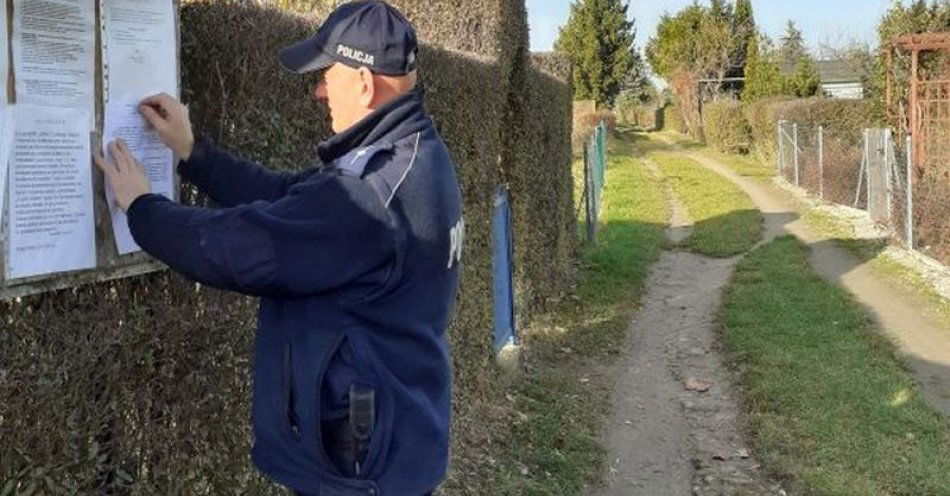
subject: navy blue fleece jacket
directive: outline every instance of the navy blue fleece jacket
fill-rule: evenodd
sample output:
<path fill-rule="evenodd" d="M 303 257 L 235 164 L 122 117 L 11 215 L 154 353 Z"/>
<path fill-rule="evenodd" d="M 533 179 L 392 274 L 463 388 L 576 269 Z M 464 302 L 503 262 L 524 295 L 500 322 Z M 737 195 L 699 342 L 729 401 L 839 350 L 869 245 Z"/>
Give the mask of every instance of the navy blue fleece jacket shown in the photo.
<path fill-rule="evenodd" d="M 176 204 L 154 193 L 138 197 L 127 214 L 133 237 L 143 249 L 173 269 L 207 285 L 262 297 L 254 359 L 253 416 L 255 439 L 252 457 L 260 469 L 276 480 L 301 492 L 336 495 L 420 495 L 435 488 L 444 476 L 448 456 L 451 386 L 450 357 L 445 335 L 457 289 L 464 228 L 458 184 L 449 153 L 424 108 L 421 89 L 387 104 L 347 131 L 319 145 L 318 152 L 325 166 L 294 174 L 278 173 L 229 154 L 200 139 L 188 161 L 179 164 L 179 173 L 217 203 L 221 208 L 200 208 Z M 353 383 L 375 388 L 377 401 L 376 425 L 360 479 L 343 478 L 322 449 L 320 422 L 346 415 L 348 387 Z"/>

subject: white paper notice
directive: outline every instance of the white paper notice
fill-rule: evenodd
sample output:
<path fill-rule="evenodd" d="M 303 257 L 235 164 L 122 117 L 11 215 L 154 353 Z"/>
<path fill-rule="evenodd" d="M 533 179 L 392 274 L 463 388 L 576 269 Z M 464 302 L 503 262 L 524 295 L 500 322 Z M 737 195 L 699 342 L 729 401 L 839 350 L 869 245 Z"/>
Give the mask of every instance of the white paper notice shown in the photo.
<path fill-rule="evenodd" d="M 163 91 L 176 97 L 178 92 L 177 75 L 177 45 L 173 0 L 102 0 L 105 64 L 105 84 L 108 102 L 133 98 L 138 99 Z"/>
<path fill-rule="evenodd" d="M 147 96 L 162 92 L 178 96 L 177 49 L 174 3 L 170 0 L 101 0 L 103 33 L 104 87 L 106 91 L 106 103 L 103 138 L 103 148 L 117 138 L 122 138 L 148 174 L 153 192 L 174 200 L 174 154 L 164 145 L 138 112 L 138 103 Z M 130 234 L 126 214 L 115 205 L 112 187 L 107 183 L 106 194 L 112 217 L 113 230 L 119 255 L 141 250 Z M 107 149 L 104 155 L 111 160 Z"/>
<path fill-rule="evenodd" d="M 9 63 L 7 56 L 8 52 L 7 22 L 0 22 L 0 220 L 4 217 L 3 213 L 5 206 L 4 196 L 6 192 L 6 183 L 8 172 L 8 158 L 11 145 L 12 119 L 12 107 L 7 104 Z M 7 2 L 3 1 L 0 5 L 0 19 L 7 20 Z M 5 238 L 1 234 L 0 239 Z"/>
<path fill-rule="evenodd" d="M 90 134 L 89 117 L 84 111 L 75 109 L 36 107 L 18 105 L 15 112 L 15 127 L 10 165 L 10 229 L 7 277 L 11 279 L 92 268 L 96 265 L 94 215 L 90 153 Z"/>
<path fill-rule="evenodd" d="M 9 167 L 9 157 L 12 144 L 13 120 L 13 107 L 8 105 L 0 105 L 0 218 L 2 218 L 5 204 L 4 197 L 6 190 L 6 186 Z M 4 239 L 6 233 L 1 233 L 0 240 Z"/>
<path fill-rule="evenodd" d="M 173 199 L 174 185 L 174 167 L 172 151 L 161 142 L 157 134 L 147 123 L 138 111 L 138 100 L 106 104 L 105 125 L 103 136 L 104 149 L 111 142 L 120 137 L 125 141 L 133 155 L 144 168 L 151 182 L 152 192 Z M 129 230 L 127 217 L 123 211 L 115 205 L 113 191 L 111 185 L 107 183 L 106 188 L 107 201 L 110 206 L 114 234 L 119 255 L 141 250 L 134 241 Z M 109 160 L 113 160 L 106 148 L 103 153 Z"/>
<path fill-rule="evenodd" d="M 15 0 L 13 22 L 13 60 L 16 77 L 17 102 L 21 104 L 77 108 L 83 110 L 90 122 L 94 117 L 95 37 L 95 0 Z"/>

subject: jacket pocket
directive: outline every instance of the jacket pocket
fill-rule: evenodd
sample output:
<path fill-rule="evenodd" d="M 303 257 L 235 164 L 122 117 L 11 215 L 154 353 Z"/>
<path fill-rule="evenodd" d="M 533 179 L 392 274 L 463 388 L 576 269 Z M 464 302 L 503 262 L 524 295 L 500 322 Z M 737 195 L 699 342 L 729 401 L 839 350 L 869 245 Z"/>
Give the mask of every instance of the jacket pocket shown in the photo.
<path fill-rule="evenodd" d="M 282 360 L 282 380 L 281 384 L 283 413 L 282 418 L 285 429 L 290 437 L 297 442 L 301 439 L 301 422 L 298 408 L 299 396 L 295 383 L 295 377 L 293 372 L 294 358 L 294 347 L 290 341 L 284 344 Z"/>
<path fill-rule="evenodd" d="M 349 334 L 351 348 L 357 361 L 361 366 L 361 372 L 368 377 L 375 392 L 375 421 L 366 456 L 363 461 L 363 477 L 372 479 L 377 478 L 385 467 L 386 459 L 385 455 L 391 442 L 393 426 L 393 403 L 387 381 L 384 380 L 385 374 L 384 369 L 377 356 L 370 349 L 360 334 L 366 330 L 358 329 Z"/>
<path fill-rule="evenodd" d="M 322 429 L 326 411 L 330 406 L 324 403 L 330 399 L 327 390 L 328 371 L 335 358 L 341 354 L 347 339 L 345 332 L 334 337 L 327 351 L 323 354 L 317 366 L 317 372 L 312 390 L 314 394 L 312 406 L 313 407 L 312 424 L 307 426 L 313 433 L 313 447 L 325 470 L 332 474 L 340 475 L 337 469 L 325 447 L 325 441 Z"/>

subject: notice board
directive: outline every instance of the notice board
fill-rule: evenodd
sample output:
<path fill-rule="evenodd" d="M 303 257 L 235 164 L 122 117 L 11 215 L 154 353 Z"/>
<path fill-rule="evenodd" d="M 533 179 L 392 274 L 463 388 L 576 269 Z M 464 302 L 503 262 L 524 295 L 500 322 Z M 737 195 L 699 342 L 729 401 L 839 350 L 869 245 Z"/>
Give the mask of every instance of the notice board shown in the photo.
<path fill-rule="evenodd" d="M 129 234 L 125 216 L 112 202 L 111 189 L 92 161 L 92 152 L 118 136 L 125 140 L 148 173 L 153 191 L 177 201 L 179 188 L 174 166 L 178 159 L 160 141 L 138 113 L 138 102 L 146 96 L 164 91 L 178 98 L 180 86 L 178 2 L 174 0 L 7 0 L 0 3 L 6 28 L 0 35 L 0 71 L 6 74 L 5 102 L 0 108 L 0 189 L 3 195 L 0 235 L 3 249 L 0 258 L 0 300 L 162 270 L 164 266 L 141 251 Z"/>

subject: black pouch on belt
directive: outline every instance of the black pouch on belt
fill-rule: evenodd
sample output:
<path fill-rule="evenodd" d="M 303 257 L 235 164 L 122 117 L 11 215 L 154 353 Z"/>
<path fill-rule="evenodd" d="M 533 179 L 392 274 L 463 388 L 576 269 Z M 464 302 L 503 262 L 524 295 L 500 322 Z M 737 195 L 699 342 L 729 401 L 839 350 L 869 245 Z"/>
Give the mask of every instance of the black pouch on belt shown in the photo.
<path fill-rule="evenodd" d="M 351 433 L 355 442 L 356 450 L 356 475 L 362 475 L 362 464 L 365 460 L 373 432 L 375 421 L 375 391 L 371 388 L 355 384 L 350 386 L 349 395 L 349 421 Z"/>

